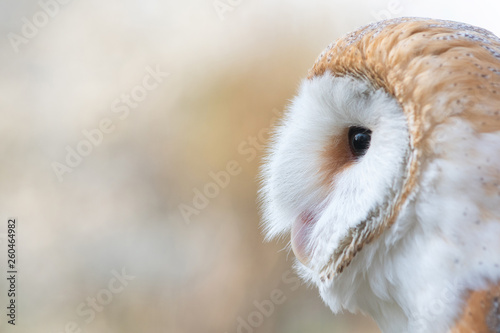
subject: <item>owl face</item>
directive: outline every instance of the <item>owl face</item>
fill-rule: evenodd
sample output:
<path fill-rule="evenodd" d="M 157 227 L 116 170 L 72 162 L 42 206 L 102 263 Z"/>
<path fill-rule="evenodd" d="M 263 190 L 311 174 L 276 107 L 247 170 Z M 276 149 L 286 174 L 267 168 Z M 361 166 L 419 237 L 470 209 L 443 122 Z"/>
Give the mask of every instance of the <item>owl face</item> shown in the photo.
<path fill-rule="evenodd" d="M 364 27 L 334 42 L 320 55 L 276 129 L 263 169 L 262 197 L 266 238 L 290 235 L 291 248 L 298 260 L 296 267 L 302 278 L 317 285 L 323 300 L 334 310 L 362 311 L 372 315 L 384 332 L 447 332 L 459 318 L 467 293 L 480 290 L 492 282 L 500 284 L 500 221 L 500 157 L 497 153 L 500 149 L 500 40 L 486 30 L 455 22 L 413 18 L 401 18 Z M 429 304 L 447 301 L 438 315 L 429 310 Z"/>
<path fill-rule="evenodd" d="M 343 246 L 352 231 L 366 223 L 379 224 L 388 214 L 402 188 L 403 181 L 407 166 L 410 140 L 405 116 L 396 100 L 381 89 L 376 89 L 368 82 L 350 77 L 336 77 L 328 71 L 303 83 L 297 96 L 293 101 L 285 118 L 276 131 L 275 141 L 265 171 L 266 186 L 264 190 L 271 199 L 271 206 L 267 206 L 268 228 L 268 235 L 272 237 L 291 231 L 291 244 L 293 251 L 302 264 L 314 271 L 318 272 L 329 263 L 336 250 Z"/>

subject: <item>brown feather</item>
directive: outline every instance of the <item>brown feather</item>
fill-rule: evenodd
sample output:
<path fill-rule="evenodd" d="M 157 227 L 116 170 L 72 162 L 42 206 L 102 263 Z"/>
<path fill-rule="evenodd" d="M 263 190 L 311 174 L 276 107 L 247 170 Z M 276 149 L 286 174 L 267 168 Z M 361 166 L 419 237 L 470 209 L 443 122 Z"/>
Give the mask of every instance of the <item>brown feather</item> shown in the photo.
<path fill-rule="evenodd" d="M 488 287 L 488 289 L 470 292 L 462 314 L 458 320 L 456 326 L 450 330 L 450 333 L 497 333 L 500 329 L 500 285 Z"/>

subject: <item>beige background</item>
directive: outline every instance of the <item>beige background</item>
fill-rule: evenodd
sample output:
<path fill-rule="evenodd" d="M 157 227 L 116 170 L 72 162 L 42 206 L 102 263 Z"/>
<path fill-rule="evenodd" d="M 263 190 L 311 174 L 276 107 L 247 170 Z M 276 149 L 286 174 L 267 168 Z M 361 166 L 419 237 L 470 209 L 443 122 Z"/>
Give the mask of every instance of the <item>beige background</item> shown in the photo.
<path fill-rule="evenodd" d="M 0 4 L 0 63 L 0 150 L 2 158 L 0 165 L 0 252 L 2 277 L 6 269 L 6 221 L 8 217 L 18 217 L 18 288 L 16 328 L 6 324 L 5 310 L 1 310 L 0 331 L 5 332 L 168 332 L 177 333 L 221 332 L 378 332 L 375 324 L 364 316 L 345 315 L 333 316 L 314 290 L 298 283 L 292 270 L 294 255 L 284 250 L 287 240 L 263 243 L 256 196 L 263 141 L 254 138 L 268 127 L 275 112 L 279 114 L 292 97 L 302 77 L 324 47 L 339 36 L 379 18 L 402 16 L 426 16 L 464 21 L 500 33 L 498 3 L 478 0 L 471 9 L 471 1 L 310 1 L 220 0 L 226 11 L 218 14 L 213 0 L 172 1 L 146 0 L 74 1 L 50 7 L 53 15 L 30 38 L 13 48 L 12 34 L 22 35 L 23 25 L 43 10 L 38 1 L 4 0 Z M 192 205 L 193 197 L 213 180 L 209 173 L 224 170 L 230 160 L 238 164 L 238 173 L 230 177 L 228 185 L 216 191 L 188 221 L 180 214 L 179 205 Z M 105 118 L 113 126 L 80 162 L 59 178 L 53 168 L 54 162 L 65 164 L 67 150 L 85 146 L 83 131 L 94 131 Z M 149 68 L 170 73 L 127 114 L 113 111 L 123 94 L 140 93 Z M 6 279 L 0 279 L 0 308 L 7 306 Z M 131 276 L 123 287 L 113 276 L 123 270 Z M 88 304 L 95 296 L 101 304 L 94 312 Z M 257 327 L 238 328 L 251 320 Z"/>

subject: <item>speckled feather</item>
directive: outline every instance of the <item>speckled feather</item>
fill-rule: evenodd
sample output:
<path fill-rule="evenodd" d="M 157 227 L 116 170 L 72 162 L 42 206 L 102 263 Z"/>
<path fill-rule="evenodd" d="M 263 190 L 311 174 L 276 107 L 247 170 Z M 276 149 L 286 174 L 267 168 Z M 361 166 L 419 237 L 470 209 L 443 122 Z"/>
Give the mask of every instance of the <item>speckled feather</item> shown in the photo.
<path fill-rule="evenodd" d="M 382 88 L 399 102 L 407 118 L 411 141 L 411 151 L 408 162 L 403 190 L 387 208 L 383 223 L 373 223 L 369 218 L 350 232 L 322 271 L 321 280 L 330 279 L 344 270 L 364 245 L 371 242 L 394 223 L 400 207 L 415 190 L 424 154 L 431 154 L 434 149 L 432 141 L 428 139 L 435 126 L 451 116 L 465 118 L 478 133 L 500 131 L 500 39 L 486 30 L 461 23 L 417 18 L 402 18 L 372 24 L 355 31 L 331 44 L 319 57 L 309 73 L 308 78 L 324 74 L 328 70 L 335 76 L 350 76 L 366 80 L 376 88 Z M 490 332 L 484 319 L 491 310 L 492 305 L 484 306 L 484 299 L 487 291 L 472 292 L 462 318 L 452 332 Z M 499 196 L 495 191 L 489 191 L 490 195 Z M 373 214 L 372 218 L 377 218 L 382 214 Z M 481 308 L 477 302 L 483 302 Z"/>

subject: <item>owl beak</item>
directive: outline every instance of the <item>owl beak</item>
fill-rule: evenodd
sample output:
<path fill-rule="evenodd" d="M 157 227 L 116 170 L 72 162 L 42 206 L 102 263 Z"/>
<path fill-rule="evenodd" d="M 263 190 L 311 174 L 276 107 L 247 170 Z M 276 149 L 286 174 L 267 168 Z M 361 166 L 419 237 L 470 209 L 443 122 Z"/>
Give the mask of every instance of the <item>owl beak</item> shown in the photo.
<path fill-rule="evenodd" d="M 291 235 L 291 239 L 292 249 L 296 257 L 300 262 L 306 266 L 310 263 L 311 255 L 313 251 L 311 244 L 310 236 L 314 222 L 313 214 L 309 213 L 302 213 L 295 221 L 292 226 Z"/>

